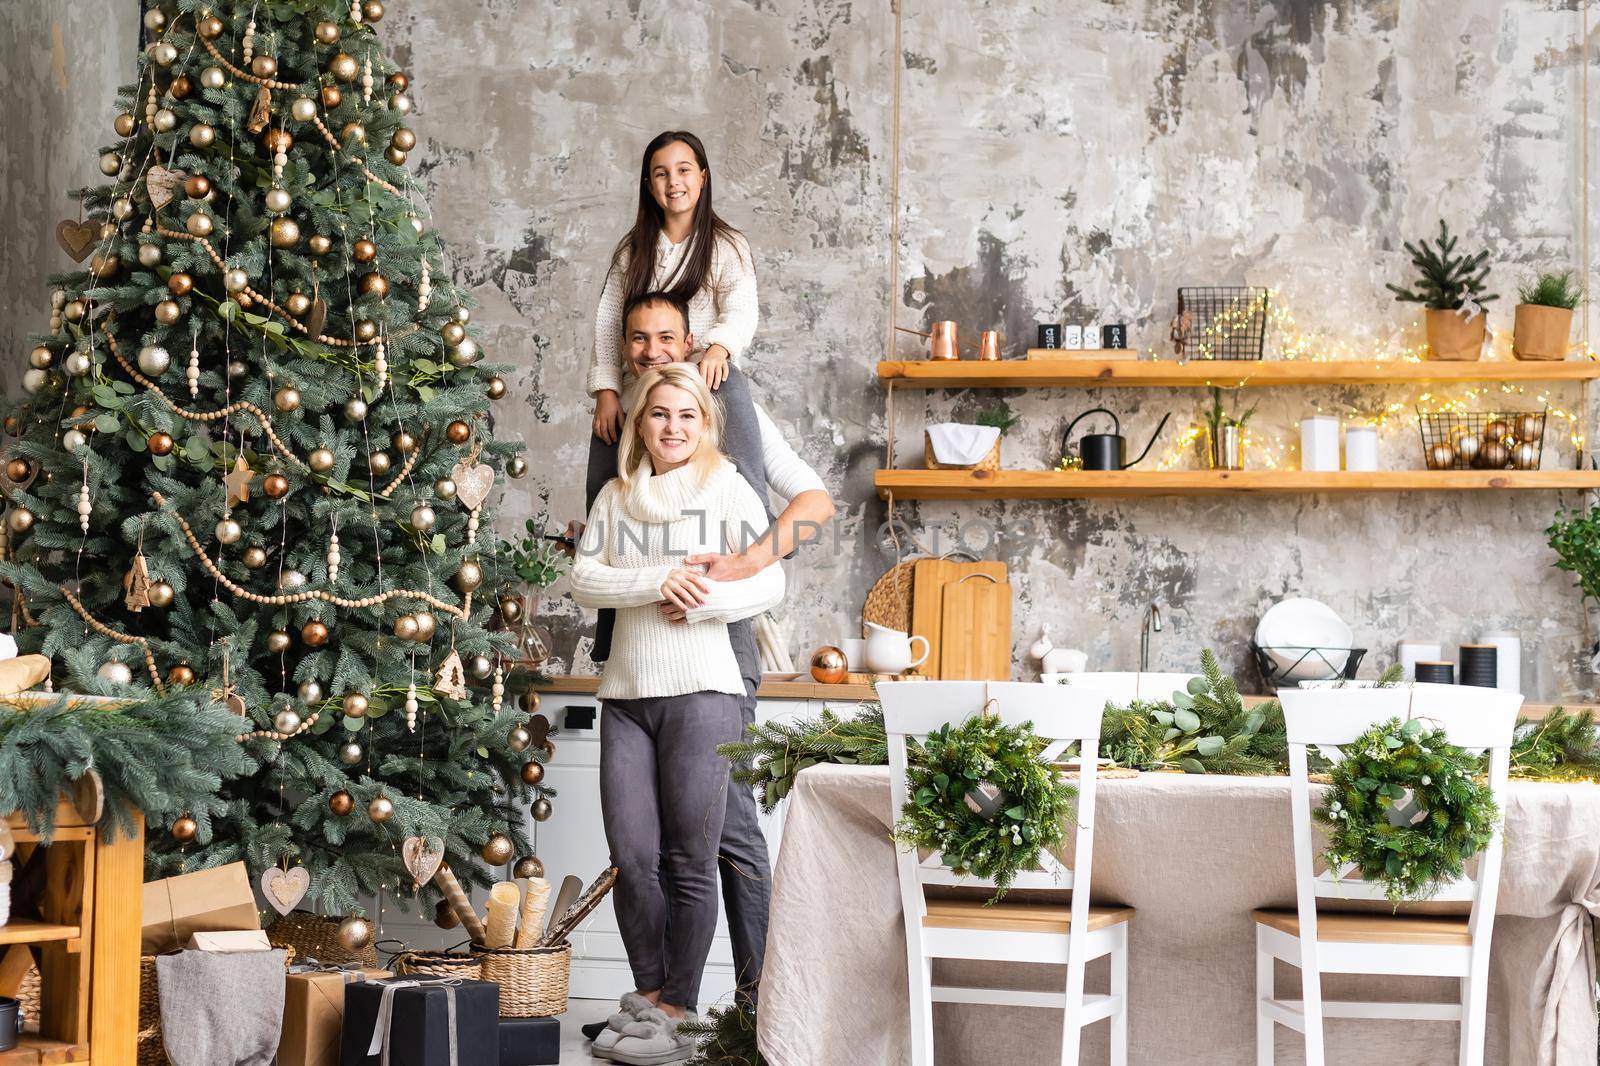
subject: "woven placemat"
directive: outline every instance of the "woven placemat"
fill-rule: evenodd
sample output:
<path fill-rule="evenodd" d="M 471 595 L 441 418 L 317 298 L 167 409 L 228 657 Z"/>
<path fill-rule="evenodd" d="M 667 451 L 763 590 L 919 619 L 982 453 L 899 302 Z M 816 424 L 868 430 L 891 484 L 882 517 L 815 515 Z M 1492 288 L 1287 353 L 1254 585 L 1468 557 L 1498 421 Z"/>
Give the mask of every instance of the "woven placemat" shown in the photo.
<path fill-rule="evenodd" d="M 910 624 L 914 569 L 917 558 L 911 558 L 898 563 L 887 571 L 876 581 L 867 594 L 862 611 L 863 622 L 861 636 L 866 637 L 865 623 L 870 622 L 902 632 L 909 632 Z"/>

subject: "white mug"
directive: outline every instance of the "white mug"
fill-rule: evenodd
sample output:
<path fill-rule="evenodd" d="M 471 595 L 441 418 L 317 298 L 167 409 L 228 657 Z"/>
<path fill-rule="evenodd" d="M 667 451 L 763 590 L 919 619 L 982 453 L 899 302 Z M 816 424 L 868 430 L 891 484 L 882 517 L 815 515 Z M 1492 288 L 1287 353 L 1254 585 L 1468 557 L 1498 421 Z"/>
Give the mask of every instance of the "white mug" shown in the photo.
<path fill-rule="evenodd" d="M 837 643 L 845 655 L 848 670 L 854 672 L 866 672 L 866 651 L 867 641 L 862 638 L 846 638 Z"/>

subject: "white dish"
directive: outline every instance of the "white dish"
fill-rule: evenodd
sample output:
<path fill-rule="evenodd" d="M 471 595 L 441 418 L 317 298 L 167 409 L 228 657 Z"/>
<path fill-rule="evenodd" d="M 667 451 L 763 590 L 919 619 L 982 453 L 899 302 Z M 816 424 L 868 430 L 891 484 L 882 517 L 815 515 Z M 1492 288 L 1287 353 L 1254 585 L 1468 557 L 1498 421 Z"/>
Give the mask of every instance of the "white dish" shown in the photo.
<path fill-rule="evenodd" d="M 1255 634 L 1256 644 L 1264 650 L 1283 674 L 1281 680 L 1289 682 L 1338 678 L 1345 667 L 1354 632 L 1329 606 L 1313 599 L 1294 597 L 1278 602 L 1262 616 Z M 1320 653 L 1306 651 L 1319 648 Z"/>

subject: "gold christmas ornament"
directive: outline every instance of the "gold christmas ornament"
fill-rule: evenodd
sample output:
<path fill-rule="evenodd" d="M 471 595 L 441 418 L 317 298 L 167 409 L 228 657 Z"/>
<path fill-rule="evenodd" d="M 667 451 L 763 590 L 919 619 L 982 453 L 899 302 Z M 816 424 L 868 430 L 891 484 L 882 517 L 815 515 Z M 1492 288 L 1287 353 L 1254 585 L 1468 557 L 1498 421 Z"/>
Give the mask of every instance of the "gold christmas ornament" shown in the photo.
<path fill-rule="evenodd" d="M 372 452 L 368 459 L 369 468 L 373 474 L 380 476 L 386 475 L 392 469 L 392 458 L 385 451 Z"/>
<path fill-rule="evenodd" d="M 192 86 L 188 77 L 183 75 L 179 75 L 173 79 L 169 86 L 168 92 L 174 99 L 181 100 L 186 98 L 192 93 Z"/>
<path fill-rule="evenodd" d="M 231 545 L 237 543 L 242 537 L 243 531 L 239 522 L 231 518 L 224 518 L 218 522 L 215 528 L 215 533 L 218 541 L 225 545 Z"/>
<path fill-rule="evenodd" d="M 344 919 L 340 924 L 338 930 L 338 937 L 341 947 L 352 953 L 362 952 L 371 945 L 373 936 L 372 928 L 366 919 L 358 915 L 353 915 Z M 386 820 L 374 818 L 375 821 Z"/>
<path fill-rule="evenodd" d="M 544 874 L 544 867 L 541 861 L 536 856 L 530 855 L 519 858 L 513 868 L 513 876 L 519 878 L 542 878 Z"/>
<path fill-rule="evenodd" d="M 213 15 L 205 15 L 196 22 L 196 28 L 200 37 L 207 40 L 214 40 L 222 35 L 225 28 L 221 19 Z"/>
<path fill-rule="evenodd" d="M 385 12 L 385 7 L 381 0 L 363 0 L 361 8 L 364 19 L 370 23 L 377 23 L 383 19 Z"/>
<path fill-rule="evenodd" d="M 320 683 L 314 679 L 308 679 L 301 682 L 297 690 L 297 695 L 303 703 L 309 705 L 321 702 L 323 693 Z"/>
<path fill-rule="evenodd" d="M 437 629 L 437 621 L 434 615 L 428 611 L 417 611 L 414 616 L 417 624 L 417 641 L 426 641 L 432 638 Z"/>
<path fill-rule="evenodd" d="M 186 662 L 181 662 L 170 669 L 167 676 L 168 683 L 182 687 L 193 685 L 197 678 L 194 669 Z"/>
<path fill-rule="evenodd" d="M 413 101 L 406 93 L 392 93 L 388 100 L 388 107 L 398 114 L 403 115 L 409 114 L 413 109 Z"/>
<path fill-rule="evenodd" d="M 375 260 L 377 253 L 377 248 L 374 242 L 367 238 L 359 238 L 352 247 L 352 256 L 356 262 L 365 264 Z"/>
<path fill-rule="evenodd" d="M 342 102 L 342 91 L 335 85 L 326 85 L 320 91 L 320 95 L 324 108 L 331 111 L 338 108 Z"/>
<path fill-rule="evenodd" d="M 530 687 L 523 691 L 519 699 L 519 707 L 529 715 L 534 715 L 539 713 L 542 703 L 541 695 L 537 689 Z"/>
<path fill-rule="evenodd" d="M 274 473 L 266 476 L 263 480 L 263 491 L 268 498 L 275 499 L 282 499 L 288 494 L 290 486 L 288 478 L 280 473 Z"/>
<path fill-rule="evenodd" d="M 426 533 L 434 527 L 436 520 L 436 514 L 431 506 L 424 504 L 417 504 L 411 513 L 410 520 L 411 527 L 419 533 Z"/>
<path fill-rule="evenodd" d="M 188 232 L 193 236 L 199 238 L 208 237 L 214 230 L 214 222 L 210 215 L 202 211 L 191 214 L 185 224 Z"/>
<path fill-rule="evenodd" d="M 307 464 L 313 472 L 326 473 L 334 467 L 336 460 L 335 454 L 332 450 L 325 448 L 314 449 L 307 457 Z"/>
<path fill-rule="evenodd" d="M 200 123 L 190 128 L 189 140 L 194 147 L 207 148 L 214 144 L 216 137 L 216 130 L 208 124 Z"/>
<path fill-rule="evenodd" d="M 1435 444 L 1430 448 L 1428 458 L 1428 465 L 1430 469 L 1441 470 L 1452 468 L 1456 458 L 1456 451 L 1450 444 L 1441 442 Z"/>
<path fill-rule="evenodd" d="M 158 345 L 146 345 L 140 349 L 136 357 L 136 362 L 141 372 L 148 376 L 157 377 L 163 374 L 171 366 L 171 357 L 167 349 Z"/>
<path fill-rule="evenodd" d="M 449 900 L 441 898 L 435 905 L 434 920 L 437 927 L 444 930 L 454 929 L 460 925 L 460 919 L 450 904 Z"/>
<path fill-rule="evenodd" d="M 359 65 L 355 58 L 346 53 L 341 52 L 334 55 L 328 65 L 328 70 L 337 80 L 345 82 L 353 82 L 359 73 Z"/>
<path fill-rule="evenodd" d="M 123 113 L 118 115 L 114 121 L 114 129 L 117 135 L 123 137 L 128 137 L 132 135 L 136 127 L 136 121 L 131 114 Z"/>
<path fill-rule="evenodd" d="M 1540 449 L 1536 444 L 1526 441 L 1517 443 L 1512 450 L 1512 461 L 1517 470 L 1537 470 L 1540 462 Z"/>
<path fill-rule="evenodd" d="M 343 712 L 346 716 L 354 718 L 362 718 L 367 714 L 369 707 L 369 702 L 366 696 L 359 692 L 351 691 L 344 696 L 341 706 Z"/>
<path fill-rule="evenodd" d="M 177 323 L 181 316 L 181 306 L 172 300 L 163 300 L 155 306 L 154 315 L 158 323 L 169 326 Z"/>
<path fill-rule="evenodd" d="M 290 634 L 284 630 L 275 630 L 268 634 L 266 645 L 269 651 L 273 653 L 281 653 L 288 650 L 292 642 Z"/>
<path fill-rule="evenodd" d="M 359 280 L 358 287 L 361 294 L 381 298 L 387 297 L 390 290 L 389 282 L 381 274 L 374 272 L 363 275 Z"/>
<path fill-rule="evenodd" d="M 513 479 L 519 479 L 525 476 L 527 472 L 527 462 L 520 456 L 515 456 L 507 461 L 505 469 L 508 476 Z"/>
<path fill-rule="evenodd" d="M 386 79 L 388 86 L 397 91 L 406 91 L 409 87 L 409 78 L 403 71 L 395 71 L 388 75 Z"/>
<path fill-rule="evenodd" d="M 105 176 L 112 177 L 118 173 L 122 164 L 121 156 L 114 152 L 103 153 L 100 159 L 100 169 Z"/>
<path fill-rule="evenodd" d="M 167 283 L 168 290 L 174 296 L 181 297 L 189 294 L 193 288 L 193 277 L 186 272 L 175 272 L 169 276 Z"/>
<path fill-rule="evenodd" d="M 532 804 L 530 813 L 536 822 L 545 822 L 553 815 L 553 808 L 549 800 L 541 796 Z"/>
<path fill-rule="evenodd" d="M 519 724 L 513 727 L 508 733 L 507 740 L 508 746 L 513 752 L 520 753 L 526 751 L 532 742 L 531 735 L 525 727 Z"/>
<path fill-rule="evenodd" d="M 458 590 L 464 594 L 471 592 L 481 586 L 483 579 L 483 572 L 481 566 L 477 561 L 469 559 L 463 561 L 455 576 L 454 583 Z"/>
<path fill-rule="evenodd" d="M 493 671 L 493 664 L 487 656 L 481 655 L 474 655 L 469 662 L 469 670 L 475 678 L 482 680 L 489 679 Z"/>
<path fill-rule="evenodd" d="M 286 309 L 293 315 L 297 317 L 303 316 L 311 307 L 312 299 L 304 293 L 296 292 L 289 295 L 285 301 Z"/>
<path fill-rule="evenodd" d="M 338 752 L 338 757 L 343 765 L 352 766 L 359 764 L 364 756 L 363 749 L 359 743 L 352 740 L 340 745 Z"/>
<path fill-rule="evenodd" d="M 499 601 L 499 609 L 503 620 L 509 624 L 514 624 L 521 619 L 523 611 L 521 599 L 513 596 L 502 596 Z"/>
<path fill-rule="evenodd" d="M 8 461 L 6 465 L 6 474 L 8 479 L 15 483 L 26 482 L 32 474 L 32 467 L 30 461 L 24 458 L 18 457 Z"/>
<path fill-rule="evenodd" d="M 196 837 L 198 829 L 197 821 L 187 814 L 175 820 L 170 828 L 170 835 L 180 843 L 188 843 Z"/>
<path fill-rule="evenodd" d="M 457 486 L 453 479 L 448 477 L 441 477 L 435 481 L 433 488 L 434 494 L 442 501 L 447 501 L 455 498 L 457 494 Z"/>
<path fill-rule="evenodd" d="M 208 178 L 203 175 L 192 175 L 184 180 L 184 187 L 186 196 L 191 199 L 203 199 L 211 193 L 211 184 Z"/>
<path fill-rule="evenodd" d="M 325 235 L 317 234 L 308 239 L 308 249 L 315 255 L 325 255 L 331 250 L 332 244 L 331 238 Z"/>
<path fill-rule="evenodd" d="M 505 380 L 498 376 L 492 376 L 487 383 L 486 391 L 488 398 L 492 400 L 498 400 L 504 397 L 507 391 L 507 386 Z"/>
<path fill-rule="evenodd" d="M 276 58 L 266 55 L 257 55 L 252 60 L 250 65 L 252 73 L 259 78 L 268 79 L 274 78 L 278 71 L 278 64 Z"/>
<path fill-rule="evenodd" d="M 1454 444 L 1457 457 L 1463 462 L 1470 466 L 1476 464 L 1482 445 L 1482 439 L 1475 434 L 1468 432 L 1460 435 Z"/>
<path fill-rule="evenodd" d="M 280 217 L 273 220 L 269 228 L 269 238 L 273 246 L 282 249 L 294 248 L 299 242 L 301 236 L 299 226 L 292 218 Z"/>
<path fill-rule="evenodd" d="M 1502 420 L 1497 419 L 1488 423 L 1483 432 L 1485 441 L 1504 441 L 1511 433 L 1509 424 Z"/>
<path fill-rule="evenodd" d="M 225 72 L 221 68 L 214 66 L 209 66 L 202 70 L 199 81 L 204 89 L 217 90 L 224 88 L 227 80 Z"/>
<path fill-rule="evenodd" d="M 225 290 L 230 293 L 240 293 L 249 287 L 250 279 L 246 271 L 238 268 L 233 268 L 226 271 L 223 278 Z"/>
<path fill-rule="evenodd" d="M 147 441 L 147 445 L 152 455 L 158 456 L 166 456 L 173 451 L 175 444 L 174 440 L 170 434 L 163 432 L 158 432 L 151 435 Z"/>
<path fill-rule="evenodd" d="M 385 157 L 391 164 L 397 167 L 403 167 L 407 161 L 407 154 L 402 150 L 390 146 L 385 149 Z"/>
<path fill-rule="evenodd" d="M 357 396 L 346 403 L 344 409 L 345 416 L 351 421 L 356 422 L 362 421 L 366 418 L 368 410 L 367 403 Z"/>
<path fill-rule="evenodd" d="M 471 437 L 471 427 L 466 421 L 456 420 L 449 423 L 446 429 L 446 437 L 449 442 L 458 445 L 466 444 Z"/>
<path fill-rule="evenodd" d="M 399 150 L 408 152 L 416 147 L 417 139 L 413 131 L 404 127 L 398 127 L 391 136 L 391 144 Z"/>
<path fill-rule="evenodd" d="M 120 270 L 121 262 L 118 256 L 101 253 L 97 253 L 90 258 L 89 271 L 96 279 L 106 279 L 112 277 Z"/>
<path fill-rule="evenodd" d="M 521 772 L 521 778 L 527 785 L 538 785 L 545 778 L 545 766 L 534 759 L 522 765 Z"/>
<path fill-rule="evenodd" d="M 309 97 L 301 97 L 294 100 L 290 107 L 291 117 L 295 120 L 303 123 L 312 121 L 316 115 L 316 102 Z"/>
<path fill-rule="evenodd" d="M 327 643 L 329 632 L 327 625 L 319 620 L 313 620 L 306 623 L 301 629 L 301 640 L 310 647 L 320 647 Z"/>
<path fill-rule="evenodd" d="M 296 411 L 301 406 L 301 396 L 297 388 L 293 386 L 284 386 L 277 390 L 274 396 L 274 405 L 278 411 L 285 413 Z"/>
<path fill-rule="evenodd" d="M 491 866 L 501 866 L 510 862 L 515 854 L 512 842 L 505 834 L 495 833 L 490 836 L 483 846 L 480 853 L 484 861 Z"/>
<path fill-rule="evenodd" d="M 440 333 L 442 339 L 447 346 L 455 346 L 467 337 L 465 326 L 455 321 L 449 321 L 441 328 Z"/>
<path fill-rule="evenodd" d="M 334 45 L 340 40 L 341 32 L 337 23 L 330 21 L 323 21 L 318 23 L 315 29 L 315 36 L 318 42 L 324 45 Z"/>
<path fill-rule="evenodd" d="M 158 608 L 165 608 L 170 606 L 175 598 L 175 591 L 170 583 L 163 580 L 159 580 L 149 585 L 148 596 L 151 606 Z"/>
<path fill-rule="evenodd" d="M 416 640 L 418 635 L 417 619 L 414 615 L 406 614 L 397 618 L 393 624 L 393 633 L 399 639 L 409 641 Z"/>
<path fill-rule="evenodd" d="M 172 131 L 177 125 L 177 115 L 168 108 L 160 108 L 153 117 L 153 125 L 158 133 L 164 133 Z"/>
<path fill-rule="evenodd" d="M 1519 441 L 1531 443 L 1538 441 L 1542 433 L 1542 417 L 1535 414 L 1521 414 L 1516 419 L 1516 436 Z"/>
<path fill-rule="evenodd" d="M 244 565 L 250 569 L 258 569 L 266 564 L 268 557 L 266 551 L 258 546 L 251 546 L 244 551 L 242 558 Z"/>
<path fill-rule="evenodd" d="M 132 671 L 127 664 L 119 662 L 108 662 L 101 665 L 96 672 L 97 678 L 115 685 L 126 685 L 132 683 Z"/>
<path fill-rule="evenodd" d="M 1485 441 L 1479 454 L 1478 465 L 1485 469 L 1503 469 L 1511 462 L 1511 451 L 1499 438 Z"/>
<path fill-rule="evenodd" d="M 369 343 L 377 337 L 377 324 L 369 319 L 363 319 L 356 322 L 353 329 L 354 339 L 362 343 Z"/>
<path fill-rule="evenodd" d="M 299 730 L 303 721 L 299 713 L 291 708 L 285 707 L 277 712 L 274 717 L 273 726 L 278 733 L 292 734 Z"/>
<path fill-rule="evenodd" d="M 354 806 L 354 798 L 352 794 L 345 790 L 340 789 L 329 796 L 328 804 L 331 814 L 342 817 L 352 813 Z"/>
<path fill-rule="evenodd" d="M 393 816 L 393 804 L 387 797 L 380 794 L 371 801 L 368 806 L 368 815 L 372 821 L 380 824 L 388 821 Z"/>
<path fill-rule="evenodd" d="M 847 673 L 847 665 L 844 653 L 836 646 L 823 646 L 816 649 L 811 659 L 810 670 L 812 676 L 817 682 L 825 684 L 837 684 L 844 681 Z"/>
<path fill-rule="evenodd" d="M 342 128 L 340 139 L 347 144 L 353 142 L 362 143 L 366 142 L 366 131 L 364 125 L 355 121 L 347 122 Z"/>

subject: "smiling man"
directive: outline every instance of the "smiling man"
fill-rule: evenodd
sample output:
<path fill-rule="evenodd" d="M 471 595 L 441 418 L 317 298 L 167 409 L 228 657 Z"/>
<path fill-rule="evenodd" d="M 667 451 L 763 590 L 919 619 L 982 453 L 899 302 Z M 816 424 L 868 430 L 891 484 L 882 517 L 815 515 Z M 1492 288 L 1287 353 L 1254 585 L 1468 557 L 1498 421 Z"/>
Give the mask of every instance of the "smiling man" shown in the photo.
<path fill-rule="evenodd" d="M 822 527 L 836 513 L 833 500 L 816 472 L 801 459 L 763 408 L 751 398 L 747 380 L 736 366 L 727 367 L 727 377 L 716 392 L 724 409 L 722 449 L 765 503 L 774 494 L 786 503 L 765 534 L 737 553 L 692 555 L 685 563 L 705 568 L 706 577 L 720 581 L 750 577 L 820 536 Z M 764 952 L 770 895 L 769 859 L 751 789 L 735 783 L 728 791 L 728 807 L 719 848 L 719 865 L 738 987 L 750 994 L 759 980 Z M 652 292 L 630 301 L 624 313 L 623 352 L 628 372 L 621 407 L 628 410 L 633 383 L 648 370 L 666 363 L 687 361 L 696 349 L 688 323 L 688 308 L 668 295 Z M 729 635 L 746 689 L 742 709 L 745 728 L 754 722 L 760 666 L 751 620 L 729 624 Z M 617 445 L 591 438 L 587 483 L 586 512 L 605 483 L 617 475 Z M 609 657 L 613 612 L 600 611 L 591 658 L 600 663 Z M 663 601 L 659 609 L 672 621 L 683 622 L 685 607 Z M 706 588 L 685 590 L 689 597 L 703 596 Z"/>

